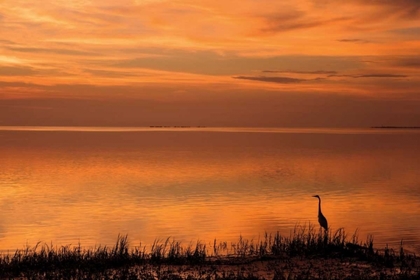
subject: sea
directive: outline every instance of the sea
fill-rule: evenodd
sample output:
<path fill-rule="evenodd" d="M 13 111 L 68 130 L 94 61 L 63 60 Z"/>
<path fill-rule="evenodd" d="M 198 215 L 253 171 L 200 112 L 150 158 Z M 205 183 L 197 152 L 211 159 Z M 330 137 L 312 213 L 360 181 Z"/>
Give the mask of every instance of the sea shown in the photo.
<path fill-rule="evenodd" d="M 130 246 L 150 248 L 155 241 L 175 240 L 184 244 L 223 242 L 236 242 L 241 238 L 255 241 L 262 240 L 266 234 L 279 234 L 286 237 L 291 235 L 296 227 L 308 227 L 318 231 L 318 200 L 314 195 L 320 195 L 323 215 L 327 218 L 331 233 L 343 227 L 350 240 L 353 235 L 362 243 L 373 237 L 374 247 L 399 249 L 401 245 L 409 252 L 420 253 L 420 129 L 364 128 L 280 128 L 218 127 L 30 127 L 1 126 L 0 134 L 0 252 L 12 252 L 42 244 L 57 246 L 79 246 L 90 248 L 114 245 L 119 235 L 127 235 Z"/>

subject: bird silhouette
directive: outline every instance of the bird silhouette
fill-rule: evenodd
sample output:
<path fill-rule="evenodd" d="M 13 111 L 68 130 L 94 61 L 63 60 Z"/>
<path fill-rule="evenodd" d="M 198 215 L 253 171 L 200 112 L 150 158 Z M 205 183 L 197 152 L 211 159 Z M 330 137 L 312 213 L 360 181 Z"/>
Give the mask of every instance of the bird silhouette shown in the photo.
<path fill-rule="evenodd" d="M 313 196 L 314 197 L 318 198 L 319 202 L 318 213 L 318 221 L 321 227 L 323 227 L 325 230 L 326 232 L 328 229 L 328 224 L 327 220 L 323 214 L 322 215 L 321 206 L 321 199 L 318 194 Z"/>

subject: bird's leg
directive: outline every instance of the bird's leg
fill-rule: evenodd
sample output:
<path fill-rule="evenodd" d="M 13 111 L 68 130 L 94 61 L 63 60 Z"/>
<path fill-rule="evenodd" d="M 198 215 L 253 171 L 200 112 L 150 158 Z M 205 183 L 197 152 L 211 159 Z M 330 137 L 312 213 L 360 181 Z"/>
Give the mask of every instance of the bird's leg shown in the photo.
<path fill-rule="evenodd" d="M 325 230 L 325 228 L 323 232 L 324 244 L 327 245 L 328 243 L 328 230 Z"/>

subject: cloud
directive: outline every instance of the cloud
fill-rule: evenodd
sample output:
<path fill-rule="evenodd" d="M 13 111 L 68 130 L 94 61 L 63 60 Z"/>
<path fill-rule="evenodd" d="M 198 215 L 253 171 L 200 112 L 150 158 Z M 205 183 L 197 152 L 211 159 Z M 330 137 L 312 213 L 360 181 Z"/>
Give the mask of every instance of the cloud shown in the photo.
<path fill-rule="evenodd" d="M 238 79 L 249 80 L 267 82 L 285 84 L 298 83 L 306 81 L 305 79 L 301 79 L 286 77 L 276 77 L 258 76 L 235 76 L 234 79 Z"/>
<path fill-rule="evenodd" d="M 261 72 L 266 73 L 286 73 L 303 74 L 318 74 L 316 75 L 323 74 L 331 74 L 329 75 L 337 74 L 337 72 L 335 71 L 326 71 L 322 70 L 312 71 L 296 71 L 288 70 L 284 71 L 270 70 L 264 70 Z"/>
<path fill-rule="evenodd" d="M 185 83 L 201 85 L 228 84 L 233 87 L 267 88 L 267 83 L 278 84 L 301 84 L 334 94 L 349 92 L 358 94 L 370 87 L 381 93 L 391 88 L 390 83 L 399 91 L 411 84 L 418 83 L 420 61 L 417 57 L 420 41 L 417 35 L 420 29 L 419 23 L 401 18 L 405 15 L 416 14 L 419 1 L 399 1 L 351 0 L 344 2 L 316 0 L 327 4 L 318 6 L 310 0 L 288 1 L 181 1 L 136 1 L 142 5 L 133 5 L 133 0 L 110 1 L 41 1 L 29 6 L 22 0 L 12 2 L 1 4 L 0 13 L 3 17 L 0 33 L 0 65 L 8 66 L 0 71 L 2 81 L 24 81 L 43 85 L 78 84 L 107 85 L 102 92 L 114 92 L 110 85 L 160 85 L 169 87 Z M 374 59 L 377 63 L 364 63 Z M 315 82 L 325 78 L 326 82 Z"/>
<path fill-rule="evenodd" d="M 390 30 L 390 33 L 396 34 L 402 36 L 416 40 L 417 40 L 420 33 L 420 27 L 411 27 L 407 28 L 401 28 Z"/>
<path fill-rule="evenodd" d="M 112 78 L 119 77 L 133 77 L 138 76 L 136 77 L 140 76 L 134 72 L 120 71 L 105 70 L 97 69 L 84 69 L 83 71 L 90 74 L 97 76 Z"/>
<path fill-rule="evenodd" d="M 406 78 L 410 76 L 398 74 L 370 74 L 352 75 L 346 75 L 342 74 L 344 75 L 330 75 L 327 77 L 342 77 L 361 78 Z"/>
<path fill-rule="evenodd" d="M 0 66 L 0 77 L 3 76 L 31 76 L 36 74 L 36 71 L 29 67 L 22 67 L 4 66 Z"/>
<path fill-rule="evenodd" d="M 420 15 L 420 1 L 416 0 L 400 0 L 396 1 L 382 0 L 375 0 L 367 2 L 363 0 L 359 0 L 358 2 L 366 4 L 367 3 L 373 5 L 380 6 L 386 8 L 386 12 L 393 13 L 401 18 L 412 19 L 417 19 Z"/>
<path fill-rule="evenodd" d="M 283 14 L 269 15 L 265 17 L 266 26 L 261 29 L 262 32 L 270 33 L 274 33 L 292 31 L 302 29 L 308 29 L 328 25 L 335 24 L 348 21 L 351 18 L 345 17 L 341 17 L 325 18 L 320 16 L 318 17 L 312 17 L 307 13 L 299 11 L 300 12 L 296 11 Z"/>
<path fill-rule="evenodd" d="M 126 59 L 112 63 L 110 66 L 122 69 L 137 68 L 145 68 L 149 69 L 167 71 L 199 74 L 212 75 L 234 74 L 240 71 L 242 65 L 247 63 L 237 63 L 239 64 L 232 63 L 236 60 L 233 56 L 225 57 L 213 52 L 201 51 L 193 52 L 172 50 L 165 53 L 165 55 L 159 56 L 150 56 L 138 57 L 131 59 Z"/>
<path fill-rule="evenodd" d="M 276 68 L 280 70 L 264 70 L 267 71 L 279 71 L 274 73 L 321 74 L 319 75 L 335 74 L 336 72 L 317 70 L 326 65 L 331 69 L 338 69 L 343 71 L 363 66 L 360 62 L 360 57 L 320 56 L 303 56 L 293 55 L 271 56 L 239 56 L 230 52 L 226 52 L 222 54 L 210 51 L 195 51 L 169 50 L 155 49 L 155 56 L 149 55 L 128 59 L 124 59 L 117 61 L 111 61 L 105 65 L 118 69 L 145 68 L 156 70 L 211 75 L 222 75 L 237 76 L 244 75 L 264 69 Z M 295 68 L 299 70 L 288 70 Z M 144 53 L 149 53 L 146 49 Z"/>
<path fill-rule="evenodd" d="M 366 74 L 362 75 L 354 76 L 354 78 L 402 78 L 409 77 L 405 75 L 393 74 Z"/>
<path fill-rule="evenodd" d="M 355 75 L 345 74 L 336 74 L 339 72 L 333 71 L 325 71 L 321 70 L 315 71 L 282 71 L 264 70 L 263 73 L 285 73 L 298 74 L 321 75 L 328 75 L 325 77 L 319 77 L 311 79 L 307 79 L 287 77 L 282 76 L 278 77 L 264 76 L 236 76 L 232 78 L 238 79 L 258 81 L 265 82 L 277 83 L 282 84 L 289 84 L 314 81 L 328 80 L 328 78 L 338 77 L 359 78 L 406 78 L 410 76 L 399 74 L 382 73 L 384 74 L 372 73 Z"/>
<path fill-rule="evenodd" d="M 0 44 L 14 44 L 14 42 L 9 40 L 1 39 L 0 40 Z"/>
<path fill-rule="evenodd" d="M 47 48 L 24 47 L 7 47 L 7 49 L 18 52 L 29 53 L 42 53 L 53 54 L 70 55 L 89 56 L 93 56 L 98 54 L 96 54 L 91 52 L 74 50 L 68 49 Z"/>
<path fill-rule="evenodd" d="M 339 41 L 337 42 L 352 43 L 368 43 L 371 41 L 360 39 L 340 39 L 336 41 Z"/>
<path fill-rule="evenodd" d="M 391 65 L 400 67 L 411 68 L 416 68 L 420 70 L 420 59 L 418 56 L 414 57 L 408 56 L 410 57 L 407 57 L 399 58 L 392 62 Z"/>

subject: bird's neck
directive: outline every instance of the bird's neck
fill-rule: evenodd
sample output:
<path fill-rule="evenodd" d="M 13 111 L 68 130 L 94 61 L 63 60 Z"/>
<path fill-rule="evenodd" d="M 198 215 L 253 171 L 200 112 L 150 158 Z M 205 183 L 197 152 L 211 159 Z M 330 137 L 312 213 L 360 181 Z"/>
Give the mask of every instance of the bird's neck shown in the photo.
<path fill-rule="evenodd" d="M 318 214 L 321 214 L 321 200 L 319 197 L 319 205 L 318 209 L 319 207 L 318 211 L 319 209 Z"/>

